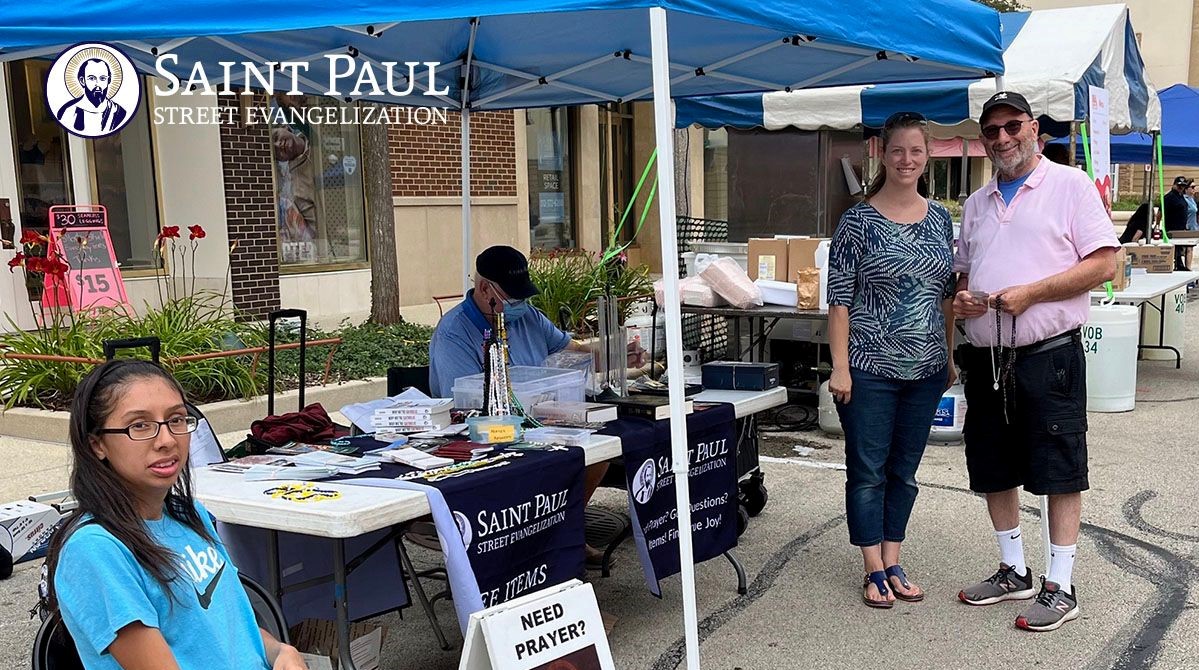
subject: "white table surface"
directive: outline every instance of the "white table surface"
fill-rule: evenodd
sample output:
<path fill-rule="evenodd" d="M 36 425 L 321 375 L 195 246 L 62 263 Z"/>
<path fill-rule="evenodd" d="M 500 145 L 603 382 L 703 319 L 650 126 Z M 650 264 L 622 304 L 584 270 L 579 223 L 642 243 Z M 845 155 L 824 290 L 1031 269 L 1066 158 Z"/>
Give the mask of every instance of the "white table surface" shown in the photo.
<path fill-rule="evenodd" d="M 1133 274 L 1129 286 L 1124 290 L 1114 292 L 1114 302 L 1138 304 L 1154 299 L 1199 279 L 1199 272 L 1177 272 L 1167 273 L 1158 273 Z M 1092 300 L 1104 300 L 1107 296 L 1106 291 L 1100 290 L 1094 290 L 1089 293 Z"/>
<path fill-rule="evenodd" d="M 276 481 L 246 482 L 240 474 L 216 472 L 205 468 L 197 468 L 193 473 L 194 494 L 212 514 L 222 522 L 287 532 L 334 538 L 354 537 L 420 517 L 430 513 L 426 497 L 418 492 L 355 485 L 345 482 L 313 482 L 317 489 L 341 492 L 339 499 L 295 502 L 266 495 L 265 491 L 285 484 L 302 482 Z M 779 387 L 766 391 L 704 391 L 693 398 L 700 401 L 732 403 L 737 419 L 783 404 L 787 401 L 787 389 Z M 593 435 L 590 443 L 584 447 L 587 465 L 610 460 L 621 455 L 621 441 L 615 436 Z"/>
<path fill-rule="evenodd" d="M 723 402 L 733 404 L 736 417 L 741 418 L 778 406 L 786 404 L 788 397 L 786 387 L 777 387 L 764 391 L 706 390 L 693 397 L 693 400 L 703 402 Z"/>

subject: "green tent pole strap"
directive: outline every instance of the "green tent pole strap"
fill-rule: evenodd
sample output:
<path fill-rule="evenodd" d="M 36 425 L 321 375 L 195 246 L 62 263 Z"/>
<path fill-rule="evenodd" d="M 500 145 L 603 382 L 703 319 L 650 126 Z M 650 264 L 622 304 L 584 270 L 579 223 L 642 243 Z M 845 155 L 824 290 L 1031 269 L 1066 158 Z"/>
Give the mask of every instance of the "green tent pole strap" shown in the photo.
<path fill-rule="evenodd" d="M 1086 123 L 1082 122 L 1080 125 L 1080 133 L 1081 131 L 1086 167 L 1088 176 L 1093 182 L 1094 178 L 1094 168 L 1089 144 L 1089 140 Z"/>
<path fill-rule="evenodd" d="M 656 146 L 649 158 L 630 199 L 625 209 L 617 226 L 613 232 L 609 247 L 613 249 L 616 245 L 619 234 L 623 227 L 636 202 L 642 187 L 656 161 L 657 151 Z"/>
<path fill-rule="evenodd" d="M 1162 137 L 1160 131 L 1155 135 L 1154 150 L 1157 165 L 1159 194 L 1159 211 L 1162 217 L 1161 228 L 1163 242 L 1170 243 L 1170 239 L 1165 226 L 1164 205 L 1164 197 L 1165 193 L 1164 182 L 1164 172 L 1162 150 Z"/>

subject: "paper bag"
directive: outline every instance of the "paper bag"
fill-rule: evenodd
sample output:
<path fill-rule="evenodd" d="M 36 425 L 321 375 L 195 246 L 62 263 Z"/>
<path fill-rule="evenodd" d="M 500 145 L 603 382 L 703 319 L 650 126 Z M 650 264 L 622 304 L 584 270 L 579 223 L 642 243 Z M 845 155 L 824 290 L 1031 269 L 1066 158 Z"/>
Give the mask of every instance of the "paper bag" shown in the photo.
<path fill-rule="evenodd" d="M 820 307 L 820 270 L 814 267 L 801 269 L 796 273 L 797 291 L 797 308 L 814 310 Z"/>

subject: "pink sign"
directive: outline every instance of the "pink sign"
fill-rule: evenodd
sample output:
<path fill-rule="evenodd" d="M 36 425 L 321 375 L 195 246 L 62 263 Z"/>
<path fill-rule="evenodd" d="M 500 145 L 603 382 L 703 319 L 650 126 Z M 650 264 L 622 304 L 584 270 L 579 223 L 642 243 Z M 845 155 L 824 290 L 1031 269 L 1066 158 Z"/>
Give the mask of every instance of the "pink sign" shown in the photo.
<path fill-rule="evenodd" d="M 61 205 L 51 207 L 49 213 L 49 229 L 50 245 L 69 266 L 64 281 L 46 274 L 43 304 L 50 307 L 68 306 L 77 310 L 129 304 L 108 230 L 107 210 L 102 205 Z"/>

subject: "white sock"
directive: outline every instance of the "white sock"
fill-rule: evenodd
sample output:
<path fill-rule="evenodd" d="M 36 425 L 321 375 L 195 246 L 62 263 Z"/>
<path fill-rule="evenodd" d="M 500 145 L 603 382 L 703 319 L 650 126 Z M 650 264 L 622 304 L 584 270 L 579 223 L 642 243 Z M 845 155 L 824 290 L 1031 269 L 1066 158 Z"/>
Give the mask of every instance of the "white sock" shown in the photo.
<path fill-rule="evenodd" d="M 1050 543 L 1050 569 L 1046 579 L 1058 584 L 1063 591 L 1072 594 L 1072 574 L 1076 553 L 1076 545 L 1062 546 Z"/>
<path fill-rule="evenodd" d="M 1001 554 L 1002 562 L 1014 568 L 1017 574 L 1023 576 L 1027 569 L 1025 561 L 1022 534 L 1020 526 L 1009 530 L 995 531 Z"/>

